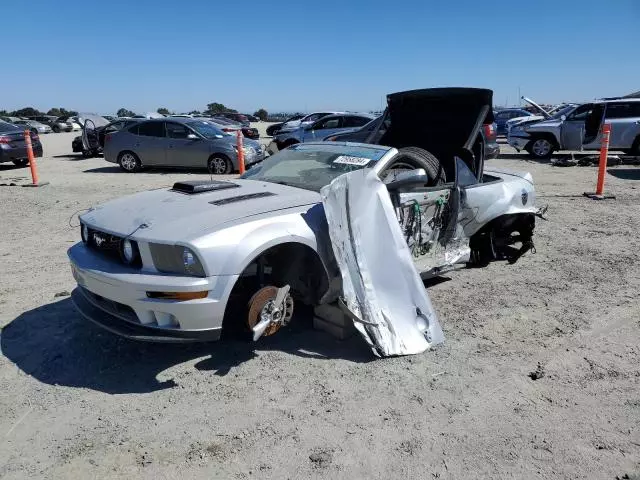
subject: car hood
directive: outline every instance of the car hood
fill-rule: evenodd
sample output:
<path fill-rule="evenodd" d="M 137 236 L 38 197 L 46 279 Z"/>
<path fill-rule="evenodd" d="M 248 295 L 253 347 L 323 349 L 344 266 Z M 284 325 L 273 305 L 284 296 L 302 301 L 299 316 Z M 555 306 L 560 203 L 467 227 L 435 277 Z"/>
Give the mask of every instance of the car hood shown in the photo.
<path fill-rule="evenodd" d="M 130 235 L 134 239 L 164 243 L 191 242 L 203 235 L 218 229 L 225 224 L 257 215 L 308 205 L 313 205 L 320 202 L 319 193 L 288 186 L 265 182 L 238 179 L 227 182 L 229 188 L 197 194 L 186 194 L 170 189 L 156 189 L 113 200 L 94 208 L 80 217 L 82 222 L 95 229 L 120 236 Z"/>
<path fill-rule="evenodd" d="M 534 116 L 528 116 L 518 117 L 510 119 L 506 122 L 507 125 L 512 126 L 526 124 L 534 123 L 546 119 L 542 116 L 532 115 Z"/>

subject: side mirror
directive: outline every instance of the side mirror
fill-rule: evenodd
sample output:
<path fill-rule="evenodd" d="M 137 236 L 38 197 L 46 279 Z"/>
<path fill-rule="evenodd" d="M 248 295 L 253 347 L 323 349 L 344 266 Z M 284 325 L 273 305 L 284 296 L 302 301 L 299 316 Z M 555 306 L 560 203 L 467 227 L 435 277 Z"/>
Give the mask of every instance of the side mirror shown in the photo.
<path fill-rule="evenodd" d="M 192 133 L 188 134 L 186 138 L 188 139 L 195 140 L 199 138 L 198 136 Z"/>

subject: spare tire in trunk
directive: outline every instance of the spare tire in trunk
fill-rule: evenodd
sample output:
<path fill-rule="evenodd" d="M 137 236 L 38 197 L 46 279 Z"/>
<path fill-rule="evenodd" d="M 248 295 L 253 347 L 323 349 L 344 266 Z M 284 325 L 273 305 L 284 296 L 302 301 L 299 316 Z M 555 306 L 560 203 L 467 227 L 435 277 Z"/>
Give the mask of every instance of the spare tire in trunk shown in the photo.
<path fill-rule="evenodd" d="M 429 186 L 436 186 L 446 183 L 446 175 L 438 159 L 432 154 L 426 150 L 416 147 L 405 147 L 400 149 L 398 153 L 391 163 L 391 169 L 393 169 L 393 165 L 399 163 L 405 164 L 416 169 L 421 168 L 425 170 L 426 174 L 430 178 Z"/>

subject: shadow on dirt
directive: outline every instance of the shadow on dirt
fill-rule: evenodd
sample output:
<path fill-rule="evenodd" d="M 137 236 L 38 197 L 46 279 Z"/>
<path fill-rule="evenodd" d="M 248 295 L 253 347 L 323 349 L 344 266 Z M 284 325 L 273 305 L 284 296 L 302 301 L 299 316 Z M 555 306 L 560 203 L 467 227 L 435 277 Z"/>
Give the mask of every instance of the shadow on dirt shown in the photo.
<path fill-rule="evenodd" d="M 68 154 L 56 155 L 52 156 L 52 158 L 69 160 L 72 161 L 88 160 L 91 158 L 100 158 L 98 157 L 84 157 L 81 153 L 77 153 L 75 154 Z"/>
<path fill-rule="evenodd" d="M 0 172 L 5 171 L 19 170 L 26 169 L 24 173 L 28 173 L 28 166 L 17 166 L 12 163 L 1 163 L 0 166 Z"/>
<path fill-rule="evenodd" d="M 118 166 L 106 166 L 104 167 L 100 167 L 84 170 L 82 171 L 85 173 L 126 173 Z"/>
<path fill-rule="evenodd" d="M 640 180 L 640 168 L 630 168 L 626 169 L 608 169 L 607 172 L 611 175 L 617 178 L 625 180 Z"/>
<path fill-rule="evenodd" d="M 346 341 L 338 341 L 322 332 L 312 330 L 306 325 L 294 325 L 274 336 L 261 339 L 257 344 L 239 341 L 193 344 L 158 344 L 137 342 L 118 337 L 82 319 L 69 298 L 23 313 L 1 330 L 0 345 L 2 354 L 27 374 L 44 383 L 91 389 L 107 393 L 148 393 L 177 386 L 173 380 L 159 381 L 156 376 L 170 367 L 201 357 L 210 356 L 196 364 L 197 369 L 224 376 L 235 367 L 256 357 L 260 351 L 281 351 L 304 358 L 323 359 L 341 358 L 352 362 L 369 362 L 375 358 L 365 343 L 357 335 Z"/>

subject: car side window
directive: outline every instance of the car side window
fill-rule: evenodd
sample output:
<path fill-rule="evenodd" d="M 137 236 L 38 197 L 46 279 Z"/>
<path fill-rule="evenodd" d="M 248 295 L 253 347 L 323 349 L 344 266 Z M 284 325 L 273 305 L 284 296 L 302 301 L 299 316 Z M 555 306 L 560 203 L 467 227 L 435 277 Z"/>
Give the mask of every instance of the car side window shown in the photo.
<path fill-rule="evenodd" d="M 130 129 L 131 132 L 141 136 L 160 137 L 164 137 L 164 122 L 150 121 L 152 122 L 145 122 L 138 125 L 137 127 L 137 131 L 134 131 L 136 127 Z"/>
<path fill-rule="evenodd" d="M 607 105 L 605 117 L 608 119 L 618 119 L 640 117 L 640 102 L 622 102 L 618 103 L 611 103 Z"/>
<path fill-rule="evenodd" d="M 323 120 L 316 123 L 313 128 L 314 130 L 329 129 L 340 128 L 341 120 L 343 119 L 339 118 L 328 118 L 330 119 Z"/>
<path fill-rule="evenodd" d="M 593 110 L 594 104 L 587 104 L 579 107 L 575 109 L 573 113 L 567 117 L 567 120 L 574 121 L 585 120 L 589 114 Z"/>
<path fill-rule="evenodd" d="M 352 116 L 348 116 L 350 117 L 345 117 L 343 120 L 343 127 L 359 127 L 363 126 L 371 120 L 365 117 Z"/>
<path fill-rule="evenodd" d="M 168 138 L 177 139 L 186 139 L 190 132 L 188 128 L 182 124 L 171 122 L 166 122 L 166 130 Z"/>

